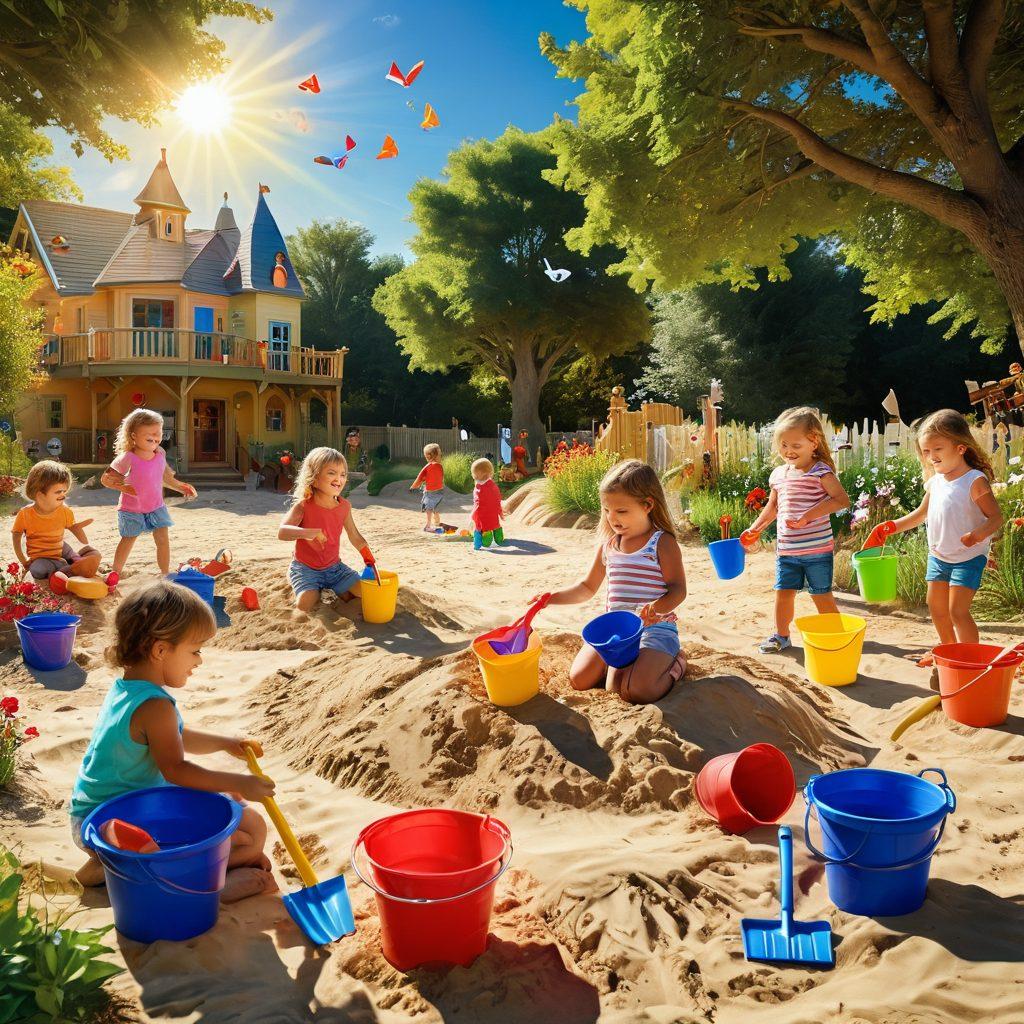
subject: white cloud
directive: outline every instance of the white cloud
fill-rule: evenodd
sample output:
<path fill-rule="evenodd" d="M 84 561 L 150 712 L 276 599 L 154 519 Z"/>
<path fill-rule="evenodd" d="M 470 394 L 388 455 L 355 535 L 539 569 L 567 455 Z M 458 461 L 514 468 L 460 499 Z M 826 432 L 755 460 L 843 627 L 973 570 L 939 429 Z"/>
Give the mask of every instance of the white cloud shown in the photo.
<path fill-rule="evenodd" d="M 396 27 L 400 22 L 400 17 L 394 14 L 385 14 L 373 18 L 373 23 L 388 29 Z"/>
<path fill-rule="evenodd" d="M 272 111 L 271 116 L 274 121 L 279 122 L 288 122 L 294 130 L 301 134 L 309 134 L 312 130 L 312 126 L 305 114 L 300 108 L 291 108 L 287 111 L 279 109 Z"/>

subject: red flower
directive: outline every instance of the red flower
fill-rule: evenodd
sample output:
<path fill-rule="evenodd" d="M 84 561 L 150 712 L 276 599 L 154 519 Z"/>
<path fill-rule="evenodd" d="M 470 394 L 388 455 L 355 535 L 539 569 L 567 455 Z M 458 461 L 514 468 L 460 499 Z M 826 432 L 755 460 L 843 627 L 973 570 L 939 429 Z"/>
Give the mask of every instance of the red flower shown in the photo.
<path fill-rule="evenodd" d="M 15 606 L 10 614 L 16 620 L 22 619 L 28 615 L 31 610 L 28 606 L 21 604 Z"/>
<path fill-rule="evenodd" d="M 7 572 L 12 575 L 16 576 L 20 575 L 21 569 L 21 565 L 17 562 L 10 562 L 7 567 Z"/>
<path fill-rule="evenodd" d="M 25 596 L 31 596 L 37 589 L 37 585 L 32 582 L 23 582 L 17 586 L 18 592 Z"/>
<path fill-rule="evenodd" d="M 12 612 L 5 612 L 0 615 L 0 622 L 9 622 L 14 620 L 14 616 Z"/>
<path fill-rule="evenodd" d="M 31 726 L 26 728 L 24 732 L 24 738 L 29 739 L 34 738 L 38 738 L 39 734 L 38 730 L 35 726 Z"/>
<path fill-rule="evenodd" d="M 12 598 L 5 596 L 0 597 L 0 608 L 6 608 L 10 607 L 13 603 Z"/>
<path fill-rule="evenodd" d="M 10 717 L 17 713 L 19 709 L 19 701 L 17 697 L 13 696 L 8 696 L 0 700 L 0 708 L 6 716 Z"/>

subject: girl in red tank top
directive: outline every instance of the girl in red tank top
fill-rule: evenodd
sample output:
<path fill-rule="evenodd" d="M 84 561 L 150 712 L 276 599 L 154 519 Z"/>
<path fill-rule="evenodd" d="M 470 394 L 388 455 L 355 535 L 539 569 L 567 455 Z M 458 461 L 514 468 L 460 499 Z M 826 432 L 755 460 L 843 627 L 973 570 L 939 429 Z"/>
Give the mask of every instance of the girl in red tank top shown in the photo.
<path fill-rule="evenodd" d="M 296 608 L 309 612 L 320 599 L 322 590 L 332 590 L 345 600 L 350 600 L 361 576 L 340 559 L 340 543 L 343 532 L 362 557 L 366 567 L 376 564 L 366 541 L 355 526 L 350 503 L 340 495 L 347 481 L 348 469 L 344 455 L 333 448 L 320 447 L 312 450 L 301 464 L 292 493 L 294 501 L 279 530 L 279 539 L 295 542 L 294 557 L 289 570 L 289 579 L 296 596 Z"/>

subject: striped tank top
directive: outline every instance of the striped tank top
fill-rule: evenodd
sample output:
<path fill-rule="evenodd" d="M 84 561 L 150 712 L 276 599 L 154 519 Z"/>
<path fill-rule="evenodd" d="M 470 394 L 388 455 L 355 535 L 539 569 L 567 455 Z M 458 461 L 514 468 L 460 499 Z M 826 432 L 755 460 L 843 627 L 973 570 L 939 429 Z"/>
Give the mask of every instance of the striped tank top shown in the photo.
<path fill-rule="evenodd" d="M 608 579 L 606 611 L 625 610 L 632 611 L 665 595 L 668 589 L 663 576 L 658 556 L 658 543 L 664 531 L 656 530 L 645 544 L 634 553 L 623 553 L 616 545 L 616 537 L 609 540 L 603 548 L 603 558 Z M 677 620 L 674 612 L 661 617 L 661 621 L 671 622 Z"/>
<path fill-rule="evenodd" d="M 769 486 L 777 491 L 778 499 L 777 530 L 777 554 L 792 556 L 830 553 L 835 549 L 830 517 L 826 515 L 814 519 L 806 527 L 791 529 L 786 524 L 787 520 L 797 519 L 829 496 L 820 479 L 834 472 L 826 463 L 818 461 L 805 472 L 790 466 L 777 466 L 770 475 Z"/>

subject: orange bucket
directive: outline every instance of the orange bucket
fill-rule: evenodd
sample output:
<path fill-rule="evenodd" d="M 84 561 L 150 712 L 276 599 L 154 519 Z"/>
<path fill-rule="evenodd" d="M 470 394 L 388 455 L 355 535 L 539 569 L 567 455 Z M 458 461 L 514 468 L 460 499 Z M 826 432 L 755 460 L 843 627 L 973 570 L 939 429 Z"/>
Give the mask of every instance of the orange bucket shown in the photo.
<path fill-rule="evenodd" d="M 1000 654 L 1003 648 L 997 645 L 953 643 L 936 646 L 932 652 L 937 669 L 943 710 L 953 720 L 972 727 L 988 727 L 1002 724 L 1008 716 L 1011 685 L 1018 668 L 1024 659 L 1024 652 L 1012 651 L 1005 653 L 983 678 L 969 686 Z"/>

